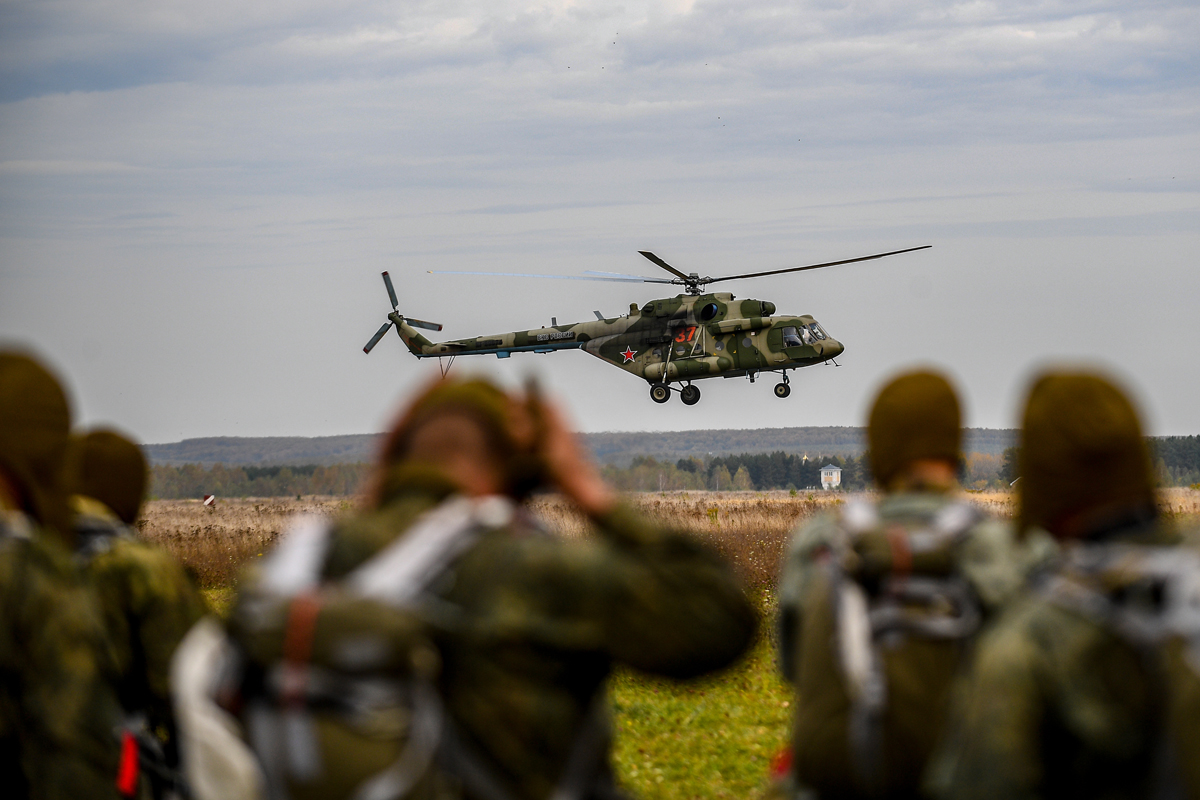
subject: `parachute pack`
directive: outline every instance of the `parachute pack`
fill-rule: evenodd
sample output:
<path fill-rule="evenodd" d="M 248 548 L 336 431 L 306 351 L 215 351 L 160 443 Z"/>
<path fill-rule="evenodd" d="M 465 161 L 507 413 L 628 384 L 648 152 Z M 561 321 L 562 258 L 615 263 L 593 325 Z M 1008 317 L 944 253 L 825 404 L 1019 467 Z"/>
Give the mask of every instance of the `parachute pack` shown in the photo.
<path fill-rule="evenodd" d="M 333 585 L 322 583 L 321 575 L 333 531 L 327 521 L 311 517 L 296 523 L 266 560 L 257 581 L 243 587 L 229 636 L 212 619 L 199 623 L 177 651 L 174 680 L 185 771 L 195 800 L 342 800 L 402 800 L 432 796 L 450 783 L 486 800 L 512 800 L 486 761 L 457 734 L 435 684 L 439 659 L 421 612 L 433 584 L 488 531 L 506 527 L 513 520 L 514 504 L 500 497 L 471 499 L 455 496 L 422 515 L 403 534 Z M 597 761 L 595 721 L 604 716 L 591 713 L 580 732 L 556 796 L 568 800 L 580 797 Z"/>
<path fill-rule="evenodd" d="M 944 505 L 924 527 L 884 523 L 873 505 L 854 502 L 842 512 L 838 525 L 844 537 L 810 567 L 814 572 L 800 603 L 802 619 L 792 622 L 798 629 L 785 671 L 794 676 L 799 702 L 795 721 L 793 767 L 797 780 L 823 797 L 871 797 L 916 795 L 923 769 L 940 736 L 953 681 L 970 640 L 979 628 L 982 612 L 969 583 L 956 569 L 956 547 L 983 515 L 968 502 Z"/>
<path fill-rule="evenodd" d="M 1200 554 L 1187 548 L 1111 543 L 1077 545 L 1065 552 L 1059 569 L 1042 583 L 1039 590 L 1052 602 L 1099 623 L 1140 653 L 1160 689 L 1158 700 L 1162 720 L 1155 779 L 1160 796 L 1200 799 L 1200 696 Z"/>

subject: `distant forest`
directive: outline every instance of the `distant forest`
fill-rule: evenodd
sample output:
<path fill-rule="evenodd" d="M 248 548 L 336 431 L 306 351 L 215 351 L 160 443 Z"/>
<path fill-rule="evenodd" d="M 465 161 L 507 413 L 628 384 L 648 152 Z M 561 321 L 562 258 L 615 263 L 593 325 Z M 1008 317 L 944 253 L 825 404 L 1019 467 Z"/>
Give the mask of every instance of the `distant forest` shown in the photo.
<path fill-rule="evenodd" d="M 600 463 L 625 467 L 643 455 L 673 462 L 683 458 L 700 458 L 780 451 L 817 458 L 825 456 L 859 456 L 865 451 L 865 429 L 858 427 L 795 427 L 752 429 L 723 429 L 653 432 L 609 432 L 581 434 L 582 439 Z M 239 466 L 324 465 L 370 462 L 378 449 L 379 433 L 320 437 L 208 437 L 163 444 L 146 444 L 142 448 L 153 465 L 175 465 L 193 464 Z M 1017 441 L 1014 429 L 964 429 L 964 451 L 998 455 Z"/>
<path fill-rule="evenodd" d="M 779 450 L 703 457 L 662 458 L 650 455 L 635 455 L 626 465 L 604 464 L 603 476 L 622 491 L 814 489 L 820 486 L 819 469 L 829 464 L 842 468 L 842 489 L 857 490 L 870 486 L 869 456 L 862 454 L 808 456 Z M 162 499 L 200 498 L 209 493 L 222 497 L 261 497 L 307 495 L 349 495 L 361 491 L 371 466 L 361 463 L 290 466 L 237 466 L 190 464 L 152 466 L 151 496 Z M 1200 486 L 1200 436 L 1148 438 L 1148 444 L 1159 484 L 1165 486 Z M 1006 487 L 1016 477 L 1017 449 L 1010 445 L 997 453 L 971 452 L 964 460 L 960 476 L 965 487 L 975 489 Z"/>
<path fill-rule="evenodd" d="M 369 472 L 369 465 L 361 462 L 352 464 L 281 466 L 264 467 L 187 464 L 176 466 L 157 465 L 152 467 L 150 497 L 160 499 L 198 499 L 210 494 L 220 497 L 283 497 L 301 495 L 351 495 L 360 491 Z"/>

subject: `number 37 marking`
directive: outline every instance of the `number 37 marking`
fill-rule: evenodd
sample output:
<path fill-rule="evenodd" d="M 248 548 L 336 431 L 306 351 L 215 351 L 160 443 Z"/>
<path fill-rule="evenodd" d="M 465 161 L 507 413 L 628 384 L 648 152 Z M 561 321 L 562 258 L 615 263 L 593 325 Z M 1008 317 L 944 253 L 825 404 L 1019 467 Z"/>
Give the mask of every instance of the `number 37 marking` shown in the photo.
<path fill-rule="evenodd" d="M 680 343 L 688 342 L 692 341 L 696 330 L 696 326 L 690 326 L 680 330 L 674 340 L 675 342 Z"/>

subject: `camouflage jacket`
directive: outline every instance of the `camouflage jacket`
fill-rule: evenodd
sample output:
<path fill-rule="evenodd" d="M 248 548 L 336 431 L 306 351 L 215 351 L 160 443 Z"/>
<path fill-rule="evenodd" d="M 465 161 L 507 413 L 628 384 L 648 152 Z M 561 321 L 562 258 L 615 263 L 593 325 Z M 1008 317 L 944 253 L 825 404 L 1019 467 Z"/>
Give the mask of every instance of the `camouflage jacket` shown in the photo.
<path fill-rule="evenodd" d="M 486 532 L 433 587 L 436 598 L 426 612 L 443 662 L 439 688 L 464 744 L 478 752 L 500 783 L 518 798 L 547 798 L 559 781 L 583 723 L 615 663 L 662 675 L 687 678 L 727 666 L 749 646 L 757 618 L 728 566 L 717 555 L 688 536 L 652 528 L 630 509 L 620 508 L 596 523 L 600 536 L 572 542 L 547 534 L 521 513 L 511 525 Z M 430 475 L 416 474 L 382 508 L 337 525 L 325 563 L 325 578 L 332 582 L 347 575 L 399 536 L 422 514 L 449 496 L 454 488 Z"/>
<path fill-rule="evenodd" d="M 898 493 L 885 496 L 873 505 L 857 501 L 836 514 L 821 515 L 799 529 L 791 543 L 780 582 L 778 629 L 781 670 L 798 689 L 793 734 L 793 762 L 796 778 L 823 795 L 853 797 L 916 796 L 927 761 L 942 734 L 954 676 L 961 667 L 964 637 L 972 637 L 980 624 L 1018 594 L 1030 569 L 1054 549 L 1047 539 L 1019 546 L 1009 525 L 987 517 L 956 495 L 936 493 Z"/>
<path fill-rule="evenodd" d="M 1096 618 L 1055 600 L 1047 590 L 1061 573 L 1049 570 L 1020 600 L 1012 605 L 980 641 L 972 669 L 953 714 L 952 732 L 930 775 L 930 790 L 942 798 L 1025 799 L 1060 797 L 1127 798 L 1172 796 L 1153 793 L 1164 725 L 1162 688 L 1165 682 L 1160 659 Z M 1156 546 L 1174 546 L 1175 536 L 1156 524 L 1122 530 L 1105 541 Z M 1190 751 L 1175 754 L 1194 766 L 1198 743 L 1193 740 Z"/>
<path fill-rule="evenodd" d="M 96 611 L 94 597 L 80 578 L 67 553 L 51 537 L 34 533 L 23 519 L 7 513 L 0 520 L 0 779 L 8 796 L 69 800 L 118 797 L 115 787 L 119 753 L 117 728 L 120 716 L 115 695 L 107 679 L 108 655 L 101 619 Z"/>
<path fill-rule="evenodd" d="M 78 560 L 99 600 L 113 658 L 119 702 L 127 714 L 144 716 L 149 729 L 169 741 L 172 726 L 168 680 L 170 658 L 179 642 L 204 611 L 204 601 L 180 563 L 172 555 L 141 540 L 135 530 L 125 525 L 99 501 L 79 503 L 76 497 L 76 506 L 83 511 L 74 518 Z"/>

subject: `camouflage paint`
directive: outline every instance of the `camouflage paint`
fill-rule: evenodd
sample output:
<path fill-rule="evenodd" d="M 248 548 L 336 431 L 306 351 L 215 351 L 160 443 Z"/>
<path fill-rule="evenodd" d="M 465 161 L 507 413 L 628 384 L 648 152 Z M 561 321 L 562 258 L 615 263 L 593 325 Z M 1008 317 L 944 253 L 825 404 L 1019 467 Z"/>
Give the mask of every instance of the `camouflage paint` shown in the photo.
<path fill-rule="evenodd" d="M 650 383 L 690 381 L 719 376 L 732 377 L 811 366 L 833 359 L 844 351 L 844 345 L 824 333 L 812 316 L 776 316 L 774 303 L 749 299 L 738 302 L 730 293 L 710 293 L 653 300 L 639 307 L 632 303 L 628 314 L 613 318 L 435 343 L 429 341 L 395 312 L 389 316 L 406 346 L 418 358 L 489 354 L 505 359 L 515 352 L 547 353 L 567 349 L 580 349 Z M 782 330 L 788 327 L 807 330 L 802 346 L 785 346 Z"/>

